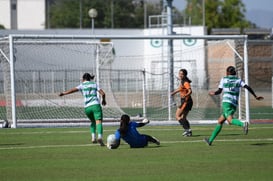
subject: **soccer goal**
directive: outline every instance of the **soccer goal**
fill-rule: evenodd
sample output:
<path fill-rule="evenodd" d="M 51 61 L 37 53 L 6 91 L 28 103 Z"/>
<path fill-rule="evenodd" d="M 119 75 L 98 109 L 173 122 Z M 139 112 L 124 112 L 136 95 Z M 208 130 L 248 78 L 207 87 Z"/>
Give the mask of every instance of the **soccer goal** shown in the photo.
<path fill-rule="evenodd" d="M 221 77 L 225 75 L 226 66 L 232 65 L 236 67 L 238 75 L 248 84 L 247 36 L 183 36 L 179 35 L 147 36 L 98 36 L 92 37 L 88 36 L 52 35 L 11 35 L 0 40 L 0 62 L 1 66 L 0 75 L 0 119 L 9 121 L 14 126 L 27 124 L 46 123 L 50 126 L 55 126 L 60 123 L 76 125 L 89 123 L 84 113 L 82 96 L 77 93 L 62 97 L 58 97 L 58 93 L 76 86 L 80 83 L 82 74 L 88 72 L 96 75 L 96 80 L 106 93 L 107 106 L 103 108 L 104 120 L 118 120 L 122 114 L 126 113 L 134 117 L 146 117 L 151 120 L 164 121 L 175 120 L 175 111 L 179 101 L 179 95 L 172 98 L 169 93 L 180 84 L 177 78 L 178 70 L 185 67 L 188 71 L 188 75 L 192 82 L 194 107 L 187 117 L 192 121 L 203 123 L 215 121 L 220 114 L 220 96 L 212 97 L 208 95 L 208 90 L 216 90 Z M 245 121 L 249 121 L 249 105 L 247 92 L 241 92 L 239 108 L 236 116 Z M 170 39 L 173 43 L 170 48 Z"/>
<path fill-rule="evenodd" d="M 110 90 L 109 74 L 109 70 L 114 59 L 114 47 L 112 42 L 108 39 L 100 39 L 94 40 L 89 37 L 60 36 L 56 37 L 53 35 L 46 36 L 32 35 L 14 35 L 0 40 L 1 70 L 0 72 L 1 76 L 1 120 L 9 120 L 15 128 L 17 123 L 25 124 L 34 123 L 48 123 L 53 126 L 58 123 L 73 123 L 78 124 L 83 121 L 87 121 L 83 108 L 83 97 L 78 93 L 62 97 L 58 97 L 58 92 L 70 89 L 80 84 L 82 76 L 86 71 L 95 75 L 95 78 L 100 87 L 104 89 L 107 94 L 107 105 L 104 109 L 105 118 L 112 116 L 120 116 L 123 112 L 118 106 Z"/>

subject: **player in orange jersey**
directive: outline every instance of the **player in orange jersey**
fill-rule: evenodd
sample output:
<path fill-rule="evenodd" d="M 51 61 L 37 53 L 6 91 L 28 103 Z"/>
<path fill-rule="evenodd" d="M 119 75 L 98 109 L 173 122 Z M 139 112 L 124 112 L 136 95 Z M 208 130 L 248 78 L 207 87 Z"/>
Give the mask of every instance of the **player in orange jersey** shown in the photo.
<path fill-rule="evenodd" d="M 181 103 L 178 107 L 176 113 L 176 119 L 184 129 L 183 136 L 192 136 L 192 130 L 191 130 L 189 121 L 187 120 L 187 116 L 190 110 L 192 109 L 193 103 L 191 96 L 192 92 L 190 83 L 192 82 L 187 76 L 187 70 L 185 69 L 180 69 L 179 72 L 179 76 L 178 74 L 180 81 L 181 81 L 179 86 L 175 91 L 171 92 L 171 94 L 172 96 L 179 92 L 180 93 Z"/>

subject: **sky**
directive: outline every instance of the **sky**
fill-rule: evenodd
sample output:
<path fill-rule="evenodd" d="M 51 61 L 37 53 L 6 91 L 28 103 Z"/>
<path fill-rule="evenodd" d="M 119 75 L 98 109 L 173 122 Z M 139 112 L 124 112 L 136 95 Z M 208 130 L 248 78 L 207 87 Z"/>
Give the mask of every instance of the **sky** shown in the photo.
<path fill-rule="evenodd" d="M 272 0 L 242 0 L 246 8 L 246 12 L 245 17 L 250 21 L 256 24 L 258 27 L 263 28 L 273 28 L 273 13 Z M 186 4 L 186 0 L 173 0 L 173 6 L 177 7 L 179 10 L 183 10 L 185 8 Z"/>

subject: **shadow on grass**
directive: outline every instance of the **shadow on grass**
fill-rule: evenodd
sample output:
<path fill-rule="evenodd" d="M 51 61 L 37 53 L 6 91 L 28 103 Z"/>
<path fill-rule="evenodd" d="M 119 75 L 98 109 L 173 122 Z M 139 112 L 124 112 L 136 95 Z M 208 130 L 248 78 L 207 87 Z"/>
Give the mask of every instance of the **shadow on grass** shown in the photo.
<path fill-rule="evenodd" d="M 230 133 L 228 134 L 222 134 L 222 136 L 238 136 L 243 134 L 234 133 Z"/>
<path fill-rule="evenodd" d="M 0 148 L 2 146 L 15 146 L 24 145 L 24 143 L 11 143 L 13 144 L 10 143 L 8 144 L 0 144 Z"/>
<path fill-rule="evenodd" d="M 265 143 L 258 143 L 250 144 L 253 146 L 263 146 L 272 145 L 273 143 L 272 142 L 269 142 Z"/>
<path fill-rule="evenodd" d="M 202 136 L 203 137 L 208 135 L 204 135 L 198 134 L 199 135 L 194 134 L 191 136 L 189 137 L 198 137 Z M 187 136 L 184 137 L 187 138 Z"/>

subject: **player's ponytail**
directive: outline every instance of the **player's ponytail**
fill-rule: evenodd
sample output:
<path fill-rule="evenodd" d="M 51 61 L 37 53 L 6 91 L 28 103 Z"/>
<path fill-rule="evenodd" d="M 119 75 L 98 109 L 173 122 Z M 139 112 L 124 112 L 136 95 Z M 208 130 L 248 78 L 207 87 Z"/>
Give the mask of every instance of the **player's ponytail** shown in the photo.
<path fill-rule="evenodd" d="M 129 121 L 130 121 L 130 117 L 127 115 L 125 114 L 121 116 L 120 126 L 119 130 L 122 138 L 123 137 L 125 136 L 128 129 Z"/>
<path fill-rule="evenodd" d="M 182 71 L 184 75 L 184 79 L 182 80 L 181 81 L 182 86 L 184 83 L 184 82 L 188 82 L 191 83 L 192 82 L 187 76 L 188 73 L 186 69 L 180 69 L 180 71 Z"/>
<path fill-rule="evenodd" d="M 88 81 L 89 81 L 93 80 L 95 76 L 93 75 L 88 74 L 90 73 L 84 73 L 82 79 Z"/>
<path fill-rule="evenodd" d="M 228 75 L 236 75 L 236 71 L 235 67 L 231 66 L 229 66 L 226 71 L 230 74 Z"/>

